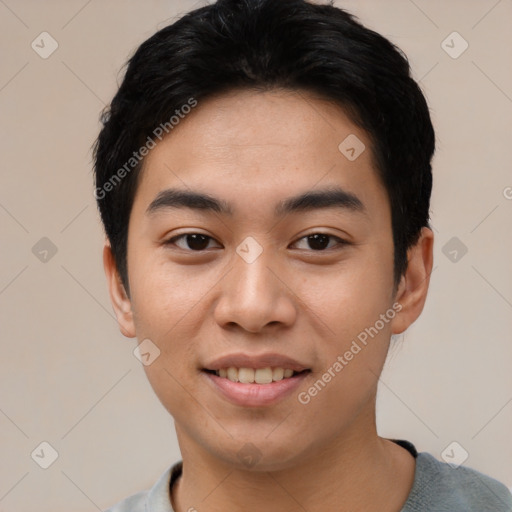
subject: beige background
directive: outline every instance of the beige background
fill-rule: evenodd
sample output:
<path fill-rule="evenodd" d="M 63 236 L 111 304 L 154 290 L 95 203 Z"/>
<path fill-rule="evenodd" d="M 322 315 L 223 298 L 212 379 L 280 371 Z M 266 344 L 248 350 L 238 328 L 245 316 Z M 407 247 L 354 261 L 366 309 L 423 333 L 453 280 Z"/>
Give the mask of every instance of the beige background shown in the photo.
<path fill-rule="evenodd" d="M 2 167 L 0 182 L 1 258 L 0 273 L 1 384 L 0 407 L 0 512 L 92 511 L 101 510 L 132 493 L 150 487 L 166 467 L 180 458 L 172 421 L 151 390 L 138 360 L 131 354 L 137 341 L 125 339 L 119 332 L 107 294 L 101 259 L 103 236 L 93 196 L 90 147 L 97 133 L 99 112 L 111 98 L 121 75 L 117 72 L 138 44 L 188 9 L 201 5 L 196 1 L 55 1 L 0 0 L 0 136 Z M 512 198 L 512 139 L 511 0 L 393 0 L 343 0 L 336 3 L 359 16 L 362 22 L 388 37 L 406 52 L 431 106 L 437 137 L 432 215 L 436 235 L 435 265 L 429 298 L 422 318 L 395 344 L 383 375 L 378 404 L 380 435 L 407 439 L 438 456 L 454 440 L 470 454 L 465 464 L 490 474 L 512 487 L 512 371 L 512 269 Z M 42 59 L 30 46 L 42 31 L 48 31 L 60 47 L 47 59 Z M 455 60 L 441 48 L 441 42 L 455 30 L 469 43 L 469 48 Z M 58 452 L 58 459 L 45 471 L 30 456 L 43 440 Z M 454 235 L 469 249 L 455 264 L 443 252 L 443 247 Z M 43 263 L 31 250 L 42 237 L 50 238 L 58 252 Z"/>

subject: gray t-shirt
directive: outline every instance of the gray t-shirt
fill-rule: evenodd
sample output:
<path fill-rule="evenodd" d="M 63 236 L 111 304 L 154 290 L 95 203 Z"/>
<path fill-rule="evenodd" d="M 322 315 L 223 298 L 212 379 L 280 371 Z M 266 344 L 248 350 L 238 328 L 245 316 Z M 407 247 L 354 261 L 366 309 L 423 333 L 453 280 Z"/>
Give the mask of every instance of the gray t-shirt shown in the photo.
<path fill-rule="evenodd" d="M 406 502 L 401 512 L 512 512 L 512 496 L 506 487 L 499 482 L 475 470 L 461 466 L 455 468 L 448 464 L 439 461 L 427 452 L 417 453 L 413 445 L 406 441 L 394 441 L 409 450 L 416 458 L 416 468 L 413 486 Z M 170 489 L 182 473 L 182 460 L 169 467 L 149 491 L 142 491 L 124 500 L 105 512 L 174 512 L 170 499 Z"/>

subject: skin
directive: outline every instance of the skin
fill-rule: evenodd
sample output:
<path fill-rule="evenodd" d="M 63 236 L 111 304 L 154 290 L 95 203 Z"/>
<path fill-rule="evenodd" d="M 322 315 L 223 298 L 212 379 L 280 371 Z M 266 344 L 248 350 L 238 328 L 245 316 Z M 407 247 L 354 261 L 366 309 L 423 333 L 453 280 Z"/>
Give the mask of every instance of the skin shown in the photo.
<path fill-rule="evenodd" d="M 122 287 L 108 241 L 104 249 L 104 262 L 112 303 L 122 332 L 126 337 L 149 338 L 162 352 L 145 370 L 153 389 L 173 418 L 184 463 L 182 476 L 172 490 L 172 501 L 175 511 L 206 510 L 210 512 L 295 510 L 400 511 L 414 482 L 415 460 L 406 450 L 376 434 L 375 402 L 378 379 L 387 355 L 391 335 L 402 333 L 422 313 L 432 268 L 433 232 L 424 227 L 418 242 L 408 253 L 409 265 L 396 289 L 393 282 L 393 248 L 390 207 L 386 191 L 373 168 L 370 139 L 338 107 L 302 91 L 237 91 L 203 101 L 147 157 L 129 221 L 128 248 L 129 298 Z M 299 403 L 296 392 L 274 405 L 254 408 L 234 405 L 209 386 L 201 369 L 216 357 L 234 352 L 261 353 L 276 352 L 294 357 L 312 370 L 298 391 L 305 391 L 349 348 L 353 340 L 398 301 L 403 309 L 306 405 Z M 356 195 L 364 205 L 364 213 L 341 208 L 320 209 L 274 217 L 274 206 L 287 197 L 335 185 Z M 233 216 L 184 208 L 169 208 L 147 216 L 146 209 L 159 192 L 170 187 L 205 192 L 232 205 Z M 350 134 L 355 134 L 367 147 L 355 161 L 349 161 L 337 147 Z M 204 251 L 193 251 L 184 237 L 170 246 L 164 242 L 183 233 L 201 233 L 212 238 Z M 264 250 L 250 265 L 236 253 L 237 246 L 250 235 Z M 238 458 L 238 451 L 249 441 L 258 449 L 259 461 L 250 468 Z M 317 233 L 332 235 L 327 249 L 315 251 L 305 236 Z M 351 244 L 338 246 L 336 237 Z"/>

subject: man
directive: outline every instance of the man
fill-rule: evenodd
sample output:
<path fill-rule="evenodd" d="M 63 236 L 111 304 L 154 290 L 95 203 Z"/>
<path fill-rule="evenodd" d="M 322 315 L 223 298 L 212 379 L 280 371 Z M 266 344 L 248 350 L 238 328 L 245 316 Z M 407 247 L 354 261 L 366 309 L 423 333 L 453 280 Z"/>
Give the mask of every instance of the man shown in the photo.
<path fill-rule="evenodd" d="M 141 492 L 112 507 L 111 512 L 260 511 L 425 511 L 512 510 L 512 497 L 501 483 L 468 468 L 454 469 L 425 453 L 418 454 L 411 443 L 380 438 L 376 432 L 375 405 L 377 386 L 392 335 L 404 332 L 420 315 L 426 298 L 433 261 L 433 236 L 428 220 L 435 138 L 426 101 L 411 75 L 406 58 L 387 39 L 365 28 L 343 9 L 296 0 L 220 0 L 215 4 L 193 11 L 144 42 L 131 59 L 123 81 L 106 115 L 95 149 L 96 196 L 107 236 L 103 259 L 112 302 L 123 335 L 139 339 L 147 376 L 159 399 L 173 417 L 183 460 L 171 466 L 149 492 Z"/>

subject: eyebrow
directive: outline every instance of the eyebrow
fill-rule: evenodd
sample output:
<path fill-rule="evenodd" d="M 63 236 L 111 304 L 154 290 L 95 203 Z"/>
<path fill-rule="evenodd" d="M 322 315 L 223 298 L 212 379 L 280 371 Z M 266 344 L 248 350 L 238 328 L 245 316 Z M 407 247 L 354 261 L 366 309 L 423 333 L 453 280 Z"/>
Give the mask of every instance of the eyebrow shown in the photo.
<path fill-rule="evenodd" d="M 366 213 L 365 207 L 361 200 L 354 194 L 337 187 L 322 190 L 310 191 L 285 199 L 277 204 L 274 212 L 276 217 L 283 216 L 293 213 L 311 211 L 319 209 L 337 208 L 359 213 Z M 146 210 L 146 215 L 153 215 L 161 211 L 176 208 L 186 208 L 212 212 L 232 216 L 233 210 L 230 204 L 225 201 L 205 193 L 178 189 L 165 189 L 159 193 Z"/>

